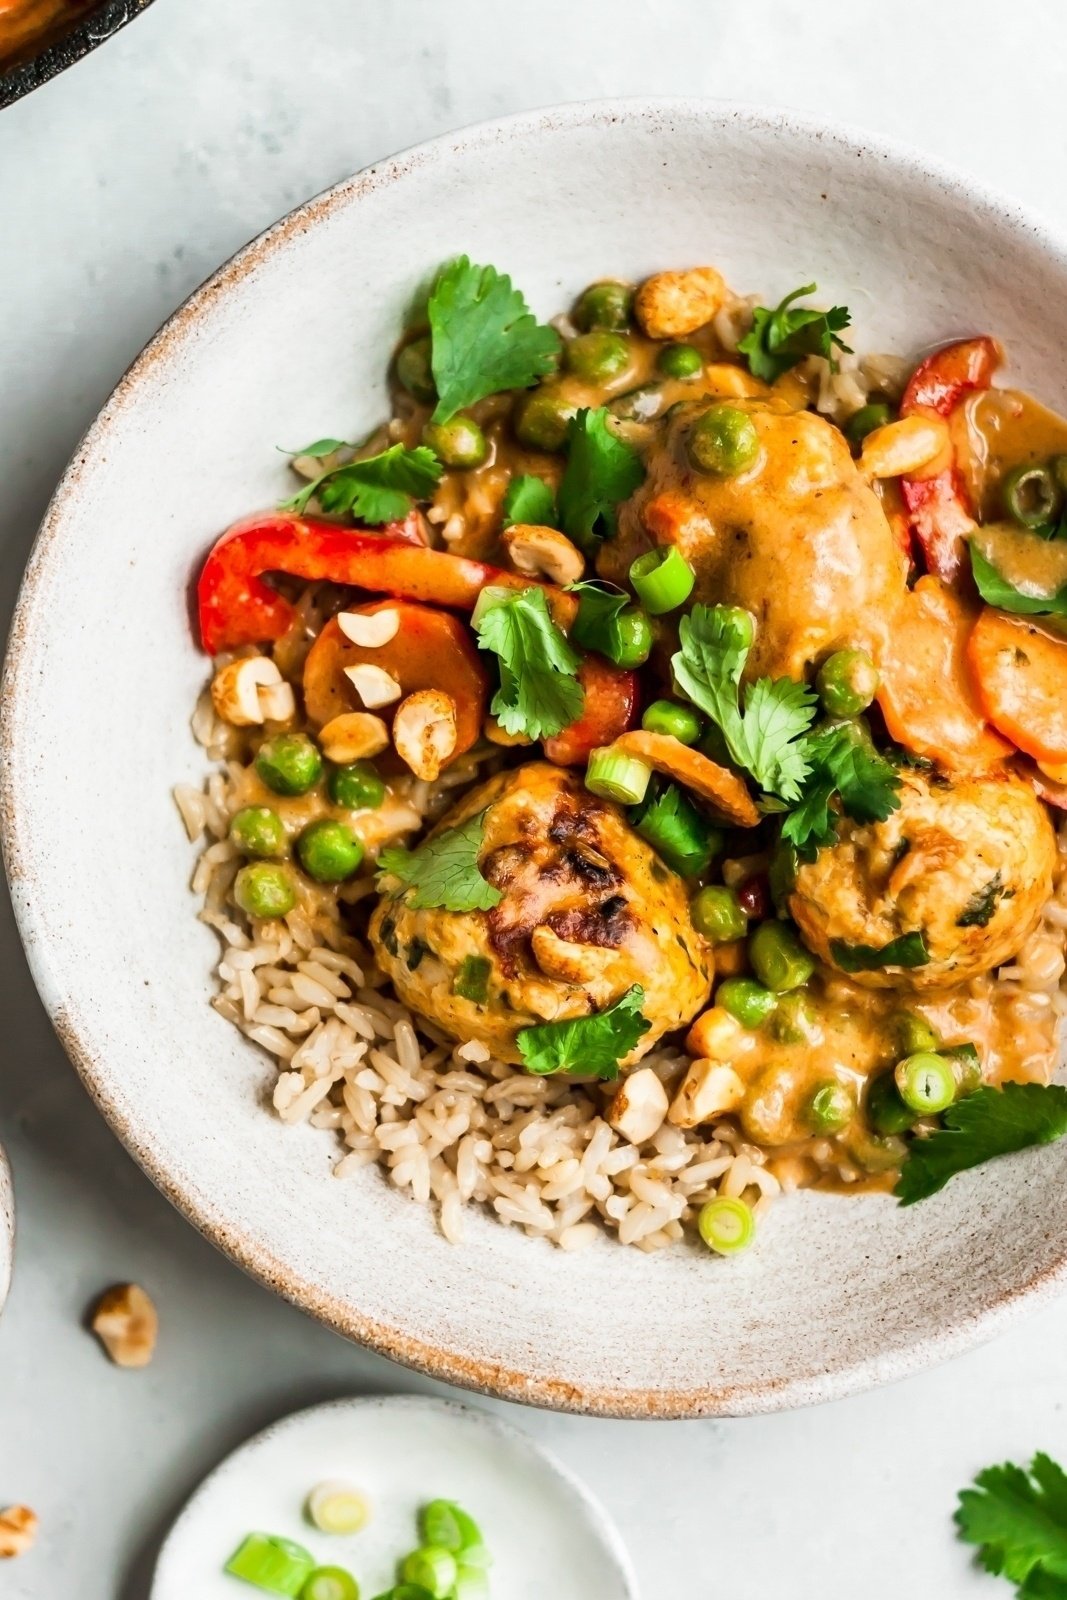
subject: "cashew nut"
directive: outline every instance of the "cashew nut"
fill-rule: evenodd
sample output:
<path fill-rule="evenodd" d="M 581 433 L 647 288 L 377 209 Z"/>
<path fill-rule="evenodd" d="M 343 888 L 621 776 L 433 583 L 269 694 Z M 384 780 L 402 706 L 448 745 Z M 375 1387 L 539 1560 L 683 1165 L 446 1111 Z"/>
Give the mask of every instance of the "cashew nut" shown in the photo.
<path fill-rule="evenodd" d="M 0 1559 L 13 1559 L 26 1553 L 31 1547 L 36 1537 L 39 1521 L 37 1514 L 30 1508 L 24 1505 L 14 1505 L 0 1511 Z"/>
<path fill-rule="evenodd" d="M 396 702 L 401 696 L 401 687 L 395 678 L 381 667 L 365 663 L 360 663 L 352 667 L 343 668 L 345 675 L 354 686 L 364 705 L 370 709 Z"/>
<path fill-rule="evenodd" d="M 621 1136 L 632 1144 L 639 1145 L 652 1138 L 662 1125 L 668 1111 L 668 1094 L 653 1068 L 642 1068 L 629 1074 L 622 1082 L 613 1099 L 607 1115 L 607 1121 Z"/>
<path fill-rule="evenodd" d="M 695 1019 L 686 1038 L 686 1048 L 691 1055 L 722 1060 L 728 1060 L 742 1031 L 741 1025 L 723 1006 L 712 1006 Z"/>
<path fill-rule="evenodd" d="M 367 712 L 352 712 L 338 715 L 324 725 L 319 734 L 319 743 L 328 760 L 340 765 L 375 756 L 388 747 L 389 735 L 386 723 L 379 717 Z"/>
<path fill-rule="evenodd" d="M 404 699 L 398 709 L 393 724 L 393 742 L 397 752 L 417 778 L 427 781 L 436 780 L 445 764 L 455 751 L 457 740 L 456 704 L 450 695 L 438 690 L 415 691 Z"/>
<path fill-rule="evenodd" d="M 689 1128 L 735 1110 L 744 1098 L 744 1086 L 740 1077 L 731 1066 L 700 1057 L 692 1063 L 667 1113 L 673 1125 Z"/>
<path fill-rule="evenodd" d="M 724 302 L 727 288 L 722 277 L 713 267 L 702 267 L 688 270 L 658 273 L 645 280 L 636 292 L 634 308 L 636 319 L 645 333 L 654 339 L 675 338 L 691 334 L 711 321 Z"/>
<path fill-rule="evenodd" d="M 147 1366 L 152 1359 L 158 1334 L 158 1316 L 152 1300 L 142 1288 L 134 1284 L 121 1284 L 107 1290 L 96 1304 L 90 1324 L 92 1330 L 100 1340 L 113 1363 L 124 1368 L 139 1368 Z"/>
<path fill-rule="evenodd" d="M 211 686 L 212 701 L 219 717 L 234 727 L 261 725 L 265 720 L 288 721 L 296 711 L 292 687 L 284 681 L 276 663 L 267 656 L 255 655 L 230 662 L 218 671 Z"/>
<path fill-rule="evenodd" d="M 508 528 L 502 535 L 502 542 L 516 570 L 525 575 L 543 576 L 562 587 L 580 580 L 585 568 L 585 559 L 579 550 L 564 534 L 550 527 L 517 523 Z"/>
<path fill-rule="evenodd" d="M 948 449 L 950 441 L 948 425 L 942 417 L 916 415 L 902 418 L 871 431 L 863 441 L 859 463 L 861 471 L 870 478 L 890 478 L 917 472 L 931 464 Z"/>
<path fill-rule="evenodd" d="M 387 608 L 368 613 L 338 613 L 337 622 L 341 632 L 353 643 L 363 648 L 378 648 L 389 642 L 396 636 L 399 626 L 399 613 L 394 609 Z"/>

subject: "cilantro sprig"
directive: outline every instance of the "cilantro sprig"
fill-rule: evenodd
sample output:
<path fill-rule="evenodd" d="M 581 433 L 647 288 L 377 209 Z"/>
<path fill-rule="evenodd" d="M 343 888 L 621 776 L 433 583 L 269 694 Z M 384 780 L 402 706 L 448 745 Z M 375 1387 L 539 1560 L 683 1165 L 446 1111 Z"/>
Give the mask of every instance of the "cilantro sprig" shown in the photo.
<path fill-rule="evenodd" d="M 943 1128 L 911 1141 L 894 1193 L 905 1206 L 939 1192 L 954 1175 L 1002 1155 L 1053 1142 L 1067 1134 L 1067 1088 L 1029 1083 L 1007 1083 L 999 1088 L 984 1086 L 954 1103 L 942 1115 Z"/>
<path fill-rule="evenodd" d="M 397 877 L 406 892 L 410 891 L 409 906 L 414 909 L 435 908 L 458 912 L 493 909 L 503 896 L 481 875 L 478 862 L 483 840 L 485 813 L 480 812 L 465 822 L 426 839 L 414 851 L 398 845 L 381 851 L 378 863 L 379 877 Z"/>
<path fill-rule="evenodd" d="M 837 814 L 830 804 L 835 794 L 840 797 L 841 811 L 858 822 L 884 821 L 899 805 L 900 779 L 891 764 L 865 743 L 856 739 L 847 726 L 835 726 L 812 731 L 803 742 L 803 754 L 810 767 L 798 806 L 783 822 L 782 833 L 804 859 L 813 859 L 818 850 L 835 842 Z"/>
<path fill-rule="evenodd" d="M 280 509 L 293 510 L 302 515 L 312 497 L 317 497 L 325 513 L 352 516 L 370 525 L 378 525 L 401 520 L 407 515 L 415 501 L 429 498 L 442 474 L 442 465 L 433 451 L 423 445 L 412 449 L 396 444 L 375 455 L 332 468 L 310 482 L 292 498 L 281 503 Z M 321 440 L 297 453 L 305 455 L 327 455 L 340 446 L 333 440 Z"/>
<path fill-rule="evenodd" d="M 532 586 L 523 590 L 486 589 L 480 598 L 473 619 L 480 647 L 497 655 L 501 684 L 489 707 L 507 733 L 538 740 L 558 733 L 580 716 L 585 697 L 577 676 L 581 658 L 550 617 L 543 588 Z"/>
<path fill-rule="evenodd" d="M 989 1467 L 976 1476 L 973 1486 L 961 1491 L 955 1520 L 961 1540 L 978 1547 L 978 1557 L 985 1570 L 1016 1583 L 1019 1600 L 1063 1600 L 1067 1593 L 1067 1473 L 1045 1453 L 1037 1453 L 1027 1469 L 1008 1463 Z"/>
<path fill-rule="evenodd" d="M 528 524 L 558 528 L 558 515 L 555 496 L 552 488 L 545 480 L 533 475 L 521 475 L 510 480 L 502 501 L 503 525 L 505 529 L 515 524 Z"/>
<path fill-rule="evenodd" d="M 752 644 L 752 624 L 748 613 L 732 607 L 698 605 L 679 623 L 681 650 L 671 658 L 677 687 L 720 728 L 731 760 L 754 778 L 761 789 L 789 803 L 798 801 L 810 768 L 802 739 L 814 719 L 816 703 L 814 692 L 803 684 L 787 678 L 758 680 L 741 693 L 740 680 Z"/>
<path fill-rule="evenodd" d="M 463 409 L 492 394 L 528 386 L 553 369 L 562 344 L 556 329 L 539 324 L 510 278 L 490 265 L 474 265 L 465 254 L 441 266 L 429 296 L 427 311 L 431 332 L 431 364 L 438 398 L 432 419 L 435 423 L 446 422 Z"/>
<path fill-rule="evenodd" d="M 592 1016 L 537 1025 L 520 1030 L 515 1039 L 527 1072 L 539 1075 L 567 1072 L 576 1076 L 611 1081 L 617 1080 L 619 1064 L 633 1049 L 651 1025 L 641 1013 L 645 990 L 639 985 L 633 985 L 614 1005 Z"/>
<path fill-rule="evenodd" d="M 770 384 L 809 355 L 820 355 L 830 360 L 831 370 L 836 370 L 835 349 L 852 352 L 839 335 L 851 322 L 849 310 L 842 306 L 834 306 L 828 311 L 795 306 L 793 302 L 816 292 L 817 284 L 811 283 L 788 294 L 773 310 L 762 306 L 755 309 L 753 327 L 738 345 L 739 352 L 745 356 L 752 375 Z"/>
<path fill-rule="evenodd" d="M 559 511 L 562 528 L 579 547 L 588 552 L 617 531 L 617 506 L 631 496 L 644 480 L 645 473 L 639 453 L 627 440 L 616 436 L 610 425 L 610 414 L 604 406 L 596 409 L 580 408 L 568 427 L 567 461 L 559 492 Z"/>

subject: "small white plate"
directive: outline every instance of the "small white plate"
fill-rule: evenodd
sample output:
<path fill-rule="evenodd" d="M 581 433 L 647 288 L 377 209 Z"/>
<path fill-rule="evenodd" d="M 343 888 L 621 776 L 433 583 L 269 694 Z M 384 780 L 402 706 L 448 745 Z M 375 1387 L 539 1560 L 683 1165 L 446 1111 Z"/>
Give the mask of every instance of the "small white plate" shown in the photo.
<path fill-rule="evenodd" d="M 495 1600 L 637 1600 L 638 1592 L 630 1561 L 618 1533 L 590 1492 L 549 1454 L 516 1429 L 479 1410 L 451 1402 L 415 1397 L 353 1398 L 316 1407 L 281 1420 L 242 1446 L 208 1477 L 186 1505 L 162 1548 L 154 1577 L 151 1600 L 250 1600 L 257 1591 L 224 1574 L 225 1563 L 249 1531 L 269 1532 L 298 1540 L 322 1563 L 344 1566 L 358 1579 L 364 1600 L 388 1590 L 396 1581 L 396 1560 L 417 1545 L 416 1511 L 434 1497 L 454 1499 L 478 1521 L 495 1561 L 490 1576 Z M 322 1535 L 301 1514 L 307 1494 L 319 1481 L 340 1478 L 364 1490 L 373 1501 L 374 1515 L 366 1530 L 349 1538 Z"/>

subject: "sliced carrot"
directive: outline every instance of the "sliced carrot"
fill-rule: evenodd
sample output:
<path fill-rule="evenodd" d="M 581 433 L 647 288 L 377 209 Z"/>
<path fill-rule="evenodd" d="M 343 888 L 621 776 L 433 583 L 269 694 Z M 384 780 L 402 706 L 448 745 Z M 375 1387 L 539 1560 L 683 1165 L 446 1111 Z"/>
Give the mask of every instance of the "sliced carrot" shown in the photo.
<path fill-rule="evenodd" d="M 457 711 L 457 742 L 453 758 L 470 749 L 479 737 L 485 712 L 488 683 L 487 675 L 468 628 L 454 615 L 425 606 L 391 599 L 350 608 L 353 613 L 367 617 L 386 609 L 398 613 L 398 628 L 392 638 L 380 646 L 358 646 L 344 635 L 335 617 L 325 625 L 308 654 L 303 679 L 306 712 L 313 723 L 321 725 L 343 713 L 360 708 L 359 698 L 344 669 L 365 663 L 381 667 L 397 681 L 404 696 L 425 689 L 443 689 L 455 700 Z M 389 721 L 400 702 L 375 709 Z"/>
<path fill-rule="evenodd" d="M 992 723 L 1021 750 L 1043 763 L 1058 765 L 1067 761 L 1067 641 L 1044 632 L 1033 621 L 985 608 L 972 632 L 967 655 L 984 711 Z"/>
<path fill-rule="evenodd" d="M 978 611 L 937 577 L 924 575 L 906 595 L 894 615 L 880 667 L 881 683 L 877 698 L 890 736 L 906 749 L 952 770 L 984 772 L 1005 758 L 1011 747 L 991 728 L 979 702 L 966 656 L 967 643 Z"/>
<path fill-rule="evenodd" d="M 578 668 L 578 678 L 584 693 L 583 709 L 579 718 L 559 733 L 544 740 L 544 752 L 548 760 L 559 765 L 583 765 L 593 749 L 606 745 L 636 722 L 639 699 L 638 678 L 635 672 L 617 667 L 594 655 L 588 655 Z"/>
<path fill-rule="evenodd" d="M 622 734 L 609 748 L 643 761 L 655 770 L 674 779 L 709 803 L 733 826 L 754 827 L 760 820 L 760 815 L 745 785 L 737 775 L 670 736 L 635 730 Z"/>

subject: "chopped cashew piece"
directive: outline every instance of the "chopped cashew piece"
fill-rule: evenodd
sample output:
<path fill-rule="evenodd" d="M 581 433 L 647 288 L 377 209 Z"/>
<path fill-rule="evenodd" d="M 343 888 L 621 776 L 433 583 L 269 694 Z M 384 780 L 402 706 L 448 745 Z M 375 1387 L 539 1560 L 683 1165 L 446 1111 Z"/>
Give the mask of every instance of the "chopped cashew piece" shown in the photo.
<path fill-rule="evenodd" d="M 531 746 L 533 742 L 529 735 L 522 733 L 510 733 L 503 727 L 495 716 L 490 715 L 486 718 L 483 728 L 484 735 L 488 741 L 504 748 Z"/>
<path fill-rule="evenodd" d="M 737 365 L 725 362 L 708 364 L 704 370 L 703 386 L 711 394 L 734 398 L 766 396 L 769 392 L 768 385 Z"/>
<path fill-rule="evenodd" d="M 31 1547 L 36 1537 L 39 1521 L 37 1514 L 30 1508 L 24 1505 L 14 1505 L 0 1511 L 0 1559 L 13 1559 L 25 1554 Z"/>
<path fill-rule="evenodd" d="M 396 636 L 399 626 L 399 614 L 396 610 L 387 608 L 368 613 L 338 613 L 337 620 L 340 631 L 353 643 L 364 648 L 378 648 L 389 642 Z"/>
<path fill-rule="evenodd" d="M 389 743 L 388 727 L 382 718 L 367 712 L 354 712 L 340 714 L 325 724 L 320 731 L 319 743 L 328 760 L 339 765 L 374 757 L 386 749 Z"/>
<path fill-rule="evenodd" d="M 726 288 L 723 278 L 713 267 L 703 267 L 688 270 L 658 273 L 645 280 L 636 292 L 634 308 L 637 321 L 648 336 L 656 339 L 675 338 L 693 333 L 710 321 L 724 304 Z"/>
<path fill-rule="evenodd" d="M 622 734 L 608 749 L 637 758 L 654 769 L 672 778 L 710 803 L 722 817 L 735 826 L 754 827 L 760 822 L 760 815 L 745 785 L 737 775 L 683 744 L 673 736 L 636 730 Z"/>
<path fill-rule="evenodd" d="M 287 681 L 280 683 L 261 688 L 259 698 L 265 721 L 269 722 L 288 723 L 295 717 L 296 706 L 293 688 Z"/>
<path fill-rule="evenodd" d="M 356 690 L 365 707 L 372 709 L 395 702 L 401 695 L 400 685 L 388 672 L 376 665 L 362 663 L 342 669 Z"/>
<path fill-rule="evenodd" d="M 631 1073 L 623 1080 L 612 1101 L 607 1116 L 608 1123 L 624 1138 L 637 1146 L 652 1138 L 663 1124 L 668 1111 L 668 1094 L 653 1068 L 642 1068 Z"/>
<path fill-rule="evenodd" d="M 269 715 L 262 692 L 285 687 L 292 702 L 292 691 L 288 684 L 283 684 L 281 672 L 273 660 L 266 656 L 254 655 L 230 662 L 217 672 L 211 686 L 212 701 L 219 718 L 233 726 L 250 726 L 262 724 Z M 285 720 L 271 716 L 271 720 Z"/>
<path fill-rule="evenodd" d="M 689 1128 L 737 1109 L 744 1097 L 744 1085 L 735 1070 L 726 1064 L 702 1058 L 693 1061 L 669 1109 L 669 1119 L 674 1125 Z"/>
<path fill-rule="evenodd" d="M 741 1024 L 722 1006 L 712 1006 L 695 1019 L 685 1041 L 687 1051 L 694 1056 L 728 1060 L 742 1030 Z"/>
<path fill-rule="evenodd" d="M 869 477 L 881 479 L 913 474 L 930 465 L 949 450 L 950 436 L 947 422 L 937 415 L 911 415 L 870 431 L 863 441 L 859 463 L 861 471 Z"/>
<path fill-rule="evenodd" d="M 158 1334 L 158 1318 L 155 1306 L 146 1292 L 136 1284 L 121 1284 L 107 1290 L 98 1301 L 92 1315 L 90 1326 L 101 1342 L 111 1360 L 122 1368 L 139 1368 L 147 1366 L 152 1359 Z"/>
<path fill-rule="evenodd" d="M 445 764 L 455 751 L 457 740 L 456 704 L 450 695 L 438 690 L 427 689 L 414 692 L 403 700 L 395 716 L 392 733 L 394 746 L 397 752 L 418 779 L 435 781 Z"/>
<path fill-rule="evenodd" d="M 550 527 L 540 525 L 514 524 L 502 534 L 502 542 L 516 570 L 525 575 L 542 576 L 561 586 L 577 582 L 582 576 L 585 569 L 585 559 L 576 546 L 562 533 Z"/>

